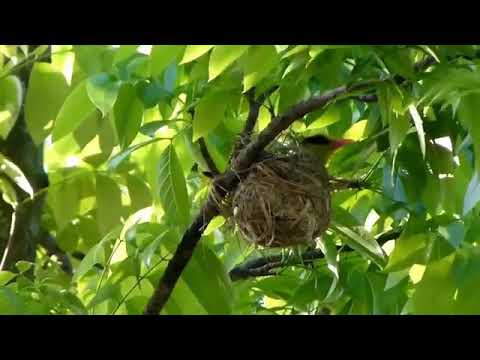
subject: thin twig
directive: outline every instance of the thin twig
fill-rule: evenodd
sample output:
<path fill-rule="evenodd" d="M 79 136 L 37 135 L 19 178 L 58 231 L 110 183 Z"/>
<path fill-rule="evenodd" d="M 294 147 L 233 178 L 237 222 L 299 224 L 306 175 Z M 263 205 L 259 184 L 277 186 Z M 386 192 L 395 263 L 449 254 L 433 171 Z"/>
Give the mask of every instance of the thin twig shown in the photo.
<path fill-rule="evenodd" d="M 324 259 L 324 254 L 319 250 L 309 250 L 300 255 L 285 259 L 281 254 L 257 258 L 248 261 L 233 268 L 229 274 L 231 281 L 236 281 L 256 277 L 270 276 L 278 274 L 273 270 L 302 264 L 308 264 L 320 259 Z M 387 232 L 379 236 L 376 240 L 381 246 L 388 241 L 398 238 L 403 230 L 399 228 Z M 351 251 L 353 250 L 347 247 L 344 251 Z"/>

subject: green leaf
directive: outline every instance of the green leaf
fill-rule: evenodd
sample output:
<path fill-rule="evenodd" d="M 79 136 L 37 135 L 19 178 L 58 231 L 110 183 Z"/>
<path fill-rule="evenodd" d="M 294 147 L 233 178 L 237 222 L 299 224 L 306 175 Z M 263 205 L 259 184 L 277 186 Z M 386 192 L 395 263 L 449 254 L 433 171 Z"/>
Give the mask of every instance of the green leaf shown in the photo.
<path fill-rule="evenodd" d="M 150 78 L 150 57 L 147 55 L 135 52 L 135 53 L 127 58 L 115 64 L 115 74 L 119 80 L 133 83 L 141 79 Z"/>
<path fill-rule="evenodd" d="M 73 131 L 87 118 L 96 110 L 96 106 L 91 102 L 87 93 L 87 81 L 85 80 L 78 84 L 77 86 L 67 98 L 60 109 L 55 121 L 52 135 L 52 139 L 54 142 L 59 140 Z"/>
<path fill-rule="evenodd" d="M 409 273 L 409 269 L 408 268 L 403 270 L 394 272 L 389 272 L 386 281 L 384 290 L 388 290 L 394 287 L 400 283 L 403 280 L 408 277 Z"/>
<path fill-rule="evenodd" d="M 188 45 L 185 50 L 185 52 L 183 58 L 180 63 L 181 64 L 189 63 L 190 62 L 198 58 L 206 53 L 215 46 L 213 45 Z"/>
<path fill-rule="evenodd" d="M 196 108 L 196 111 L 194 115 L 193 126 L 193 140 L 194 142 L 216 128 L 220 124 L 224 117 L 227 104 L 227 97 L 225 93 L 221 92 L 213 92 L 202 97 Z"/>
<path fill-rule="evenodd" d="M 478 172 L 476 171 L 473 176 L 468 186 L 467 191 L 465 195 L 463 209 L 463 216 L 467 215 L 476 205 L 480 199 L 480 184 Z"/>
<path fill-rule="evenodd" d="M 341 233 L 344 237 L 346 243 L 354 249 L 358 251 L 363 255 L 369 258 L 375 263 L 381 267 L 386 266 L 386 261 L 385 256 L 382 249 L 376 241 L 377 240 L 371 239 L 369 240 L 365 239 L 358 234 L 351 230 L 343 226 L 335 225 L 335 229 Z"/>
<path fill-rule="evenodd" d="M 72 82 L 75 64 L 75 54 L 72 45 L 51 45 L 51 63 L 56 72 L 62 73 L 67 85 L 70 86 Z"/>
<path fill-rule="evenodd" d="M 473 93 L 463 97 L 458 107 L 457 113 L 460 121 L 463 126 L 468 130 L 473 141 L 475 152 L 476 154 L 480 154 L 480 126 L 478 126 L 478 109 L 480 105 L 480 94 Z M 480 171 L 480 156 L 477 155 L 475 161 L 477 171 Z"/>
<path fill-rule="evenodd" d="M 151 108 L 158 104 L 163 100 L 166 101 L 171 98 L 171 93 L 166 90 L 164 86 L 157 81 L 148 82 L 146 81 L 142 81 L 136 84 L 136 89 L 137 93 L 144 105 L 147 109 Z"/>
<path fill-rule="evenodd" d="M 327 49 L 329 47 L 326 45 L 311 45 L 309 51 L 309 55 L 311 59 L 315 59 L 318 55 Z"/>
<path fill-rule="evenodd" d="M 25 102 L 25 119 L 30 133 L 36 144 L 42 143 L 51 130 L 56 117 L 69 92 L 69 88 L 65 78 L 61 71 L 51 64 L 45 63 L 35 63 L 30 74 L 29 82 Z"/>
<path fill-rule="evenodd" d="M 97 208 L 96 215 L 100 231 L 104 234 L 120 223 L 121 213 L 122 215 L 121 193 L 116 182 L 107 176 L 96 174 L 96 190 Z"/>
<path fill-rule="evenodd" d="M 121 45 L 116 51 L 114 57 L 114 62 L 115 64 L 123 61 L 128 59 L 129 58 L 133 55 L 137 54 L 137 50 L 139 46 L 140 45 Z"/>
<path fill-rule="evenodd" d="M 122 150 L 125 149 L 133 140 L 136 136 L 140 128 L 143 116 L 143 112 L 144 110 L 142 102 L 137 98 L 135 88 L 131 85 L 125 84 L 120 90 L 117 100 L 114 107 L 114 116 L 117 133 Z"/>
<path fill-rule="evenodd" d="M 74 282 L 78 281 L 82 277 L 97 264 L 105 265 L 106 257 L 105 250 L 105 246 L 114 240 L 118 238 L 120 231 L 120 227 L 117 228 L 108 233 L 101 241 L 90 249 L 77 267 L 72 280 Z"/>
<path fill-rule="evenodd" d="M 5 285 L 7 284 L 17 276 L 18 275 L 9 271 L 0 271 L 0 287 Z"/>
<path fill-rule="evenodd" d="M 142 256 L 142 260 L 149 269 L 152 265 L 152 261 L 153 257 L 157 252 L 162 244 L 162 243 L 167 235 L 168 235 L 168 231 L 165 231 L 156 237 L 145 249 L 142 253 L 141 258 Z"/>
<path fill-rule="evenodd" d="M 309 45 L 297 45 L 283 55 L 282 54 L 282 59 L 284 59 L 301 52 L 305 51 L 309 49 Z"/>
<path fill-rule="evenodd" d="M 87 83 L 86 88 L 88 96 L 92 102 L 101 112 L 104 117 L 113 107 L 117 98 L 120 86 L 120 82 L 116 79 L 110 75 L 106 73 L 101 73 L 93 76 L 87 79 Z"/>
<path fill-rule="evenodd" d="M 101 72 L 108 72 L 113 64 L 114 57 L 115 51 L 111 46 L 105 45 L 74 45 L 75 59 L 83 70 L 89 75 L 93 75 L 97 74 Z"/>
<path fill-rule="evenodd" d="M 20 261 L 19 261 L 15 264 L 17 269 L 19 270 L 20 274 L 24 273 L 31 269 L 31 268 L 35 266 L 35 264 L 31 262 L 22 260 Z"/>
<path fill-rule="evenodd" d="M 175 287 L 171 299 L 189 314 L 195 314 L 199 313 L 200 309 L 188 310 L 191 304 L 184 304 L 191 297 L 186 294 L 192 293 L 194 301 L 198 302 L 199 307 L 208 314 L 226 315 L 231 312 L 233 297 L 233 291 L 230 280 L 225 268 L 214 252 L 207 246 L 200 242 L 195 249 L 193 254 L 187 266 L 181 276 L 180 286 L 184 285 L 188 290 Z M 173 254 L 175 252 L 177 237 L 172 232 L 164 237 L 163 243 L 168 251 Z"/>
<path fill-rule="evenodd" d="M 252 87 L 254 86 L 274 69 L 277 65 L 279 61 L 279 56 L 274 46 L 270 45 L 258 45 L 250 47 L 246 55 L 244 75 L 243 83 L 244 87 L 244 92 L 248 91 Z"/>
<path fill-rule="evenodd" d="M 100 304 L 108 300 L 118 301 L 121 297 L 120 289 L 118 284 L 113 284 L 109 283 L 104 286 L 102 286 L 91 301 L 87 305 L 87 309 L 91 309 Z"/>
<path fill-rule="evenodd" d="M 423 123 L 422 119 L 415 106 L 415 105 L 412 104 L 408 106 L 408 109 L 413 120 L 416 128 L 419 140 L 421 152 L 424 159 L 425 157 L 425 152 L 426 148 L 425 141 L 425 135 L 423 127 Z"/>
<path fill-rule="evenodd" d="M 207 236 L 209 235 L 219 228 L 223 226 L 226 220 L 223 216 L 217 216 L 212 219 L 203 233 L 203 236 Z"/>
<path fill-rule="evenodd" d="M 297 103 L 304 99 L 308 94 L 308 90 L 305 83 L 300 82 L 296 84 L 287 83 L 279 88 L 280 98 L 278 108 L 278 113 L 283 113 L 291 107 L 292 105 Z"/>
<path fill-rule="evenodd" d="M 10 205 L 15 209 L 18 204 L 18 200 L 16 191 L 14 187 L 11 184 L 9 180 L 0 177 L 0 192 L 2 195 L 3 200 Z"/>
<path fill-rule="evenodd" d="M 437 231 L 440 235 L 444 237 L 453 248 L 458 249 L 465 237 L 465 233 L 464 224 L 459 221 L 455 221 L 445 226 L 439 226 Z"/>
<path fill-rule="evenodd" d="M 155 138 L 132 146 L 131 146 L 112 157 L 109 161 L 108 164 L 109 169 L 113 171 L 135 151 L 150 144 L 160 141 L 170 141 L 170 139 L 164 138 Z"/>
<path fill-rule="evenodd" d="M 422 314 L 426 315 L 441 314 L 445 315 L 454 313 L 454 297 L 456 288 L 454 284 L 453 277 L 451 273 L 454 260 L 455 260 L 455 253 L 436 262 L 429 264 L 426 269 L 421 281 L 416 287 L 412 300 L 413 309 L 415 314 Z"/>
<path fill-rule="evenodd" d="M 72 252 L 76 250 L 78 245 L 79 239 L 79 235 L 76 227 L 71 223 L 70 223 L 61 230 L 62 231 L 57 232 L 56 241 L 58 245 L 63 251 L 68 252 Z"/>
<path fill-rule="evenodd" d="M 416 263 L 422 263 L 424 259 L 425 248 L 429 239 L 428 234 L 423 233 L 415 234 L 411 234 L 405 231 L 395 243 L 395 247 L 392 253 L 390 254 L 388 263 L 385 270 L 390 272 L 395 271 L 399 271 L 411 266 Z"/>
<path fill-rule="evenodd" d="M 337 251 L 335 243 L 332 238 L 327 236 L 323 236 L 317 239 L 317 243 L 320 249 L 325 256 L 327 262 L 327 266 L 333 275 L 333 280 L 329 290 L 323 301 L 326 302 L 332 301 L 330 299 L 336 290 L 339 279 L 338 263 L 337 258 Z"/>
<path fill-rule="evenodd" d="M 209 72 L 209 82 L 215 78 L 219 75 L 230 65 L 242 55 L 244 54 L 249 47 L 248 45 L 217 45 L 213 50 L 210 56 L 208 72 Z"/>
<path fill-rule="evenodd" d="M 0 53 L 4 55 L 5 57 L 10 58 L 13 56 L 15 56 L 17 53 L 17 46 L 15 45 L 0 45 Z"/>
<path fill-rule="evenodd" d="M 326 127 L 339 121 L 342 119 L 342 107 L 336 104 L 332 104 L 325 110 L 321 110 L 313 112 L 306 117 L 306 124 L 309 129 L 320 129 Z"/>
<path fill-rule="evenodd" d="M 152 121 L 145 124 L 138 131 L 144 135 L 154 138 L 156 132 L 161 128 L 167 126 L 171 126 L 175 125 L 175 122 L 171 120 L 160 120 L 158 121 Z"/>
<path fill-rule="evenodd" d="M 378 104 L 380 112 L 381 118 L 383 124 L 391 124 L 392 120 L 393 110 L 391 105 L 392 101 L 392 91 L 391 87 L 387 86 L 379 86 L 377 89 Z"/>
<path fill-rule="evenodd" d="M 230 314 L 233 300 L 233 293 L 230 280 L 223 265 L 214 252 L 205 245 L 201 244 L 195 250 L 191 260 L 187 266 L 182 277 L 200 303 L 206 310 L 208 314 L 213 314 L 222 315 Z"/>
<path fill-rule="evenodd" d="M 32 186 L 20 168 L 6 157 L 2 154 L 0 154 L 0 172 L 5 174 L 21 189 L 27 193 L 31 197 L 33 197 L 34 193 Z"/>
<path fill-rule="evenodd" d="M 185 49 L 185 45 L 154 45 L 151 52 L 150 56 L 151 60 L 151 76 L 155 77 L 159 76 L 167 67 L 167 66 L 173 62 L 177 62 L 179 57 L 182 55 Z"/>
<path fill-rule="evenodd" d="M 436 53 L 434 52 L 430 46 L 424 45 L 419 45 L 422 49 L 435 59 L 436 62 L 439 63 L 440 63 L 440 60 Z"/>
<path fill-rule="evenodd" d="M 0 80 L 0 138 L 6 139 L 8 136 L 16 121 L 19 114 L 23 99 L 23 90 L 21 82 L 16 76 L 10 75 Z"/>
<path fill-rule="evenodd" d="M 149 189 L 147 185 L 140 176 L 136 176 L 128 174 L 127 177 L 127 184 L 129 195 L 131 201 L 131 205 L 132 211 L 136 211 L 152 205 L 152 197 Z"/>
<path fill-rule="evenodd" d="M 73 219 L 78 215 L 78 212 L 80 200 L 80 190 L 74 180 L 67 181 L 62 178 L 60 179 L 50 178 L 50 185 L 47 197 L 48 203 L 52 209 L 56 223 L 58 227 L 58 231 L 60 231 Z"/>
<path fill-rule="evenodd" d="M 158 169 L 158 185 L 160 201 L 168 219 L 173 223 L 184 226 L 188 224 L 190 217 L 190 204 L 187 191 L 184 175 L 173 146 L 169 145 L 162 153 L 159 160 Z"/>
<path fill-rule="evenodd" d="M 409 57 L 409 49 L 395 49 L 395 51 L 389 52 L 385 55 L 384 59 L 387 66 L 393 73 L 398 74 L 408 79 L 413 79 L 415 75 L 413 68 L 413 64 Z"/>
<path fill-rule="evenodd" d="M 0 314 L 5 315 L 12 315 L 25 314 L 25 302 L 23 298 L 8 288 L 0 288 Z"/>
<path fill-rule="evenodd" d="M 389 138 L 391 153 L 395 153 L 405 138 L 410 128 L 410 122 L 408 117 L 404 115 L 399 115 L 392 119 L 390 123 L 389 130 Z"/>
<path fill-rule="evenodd" d="M 278 53 L 279 53 L 285 50 L 290 46 L 288 45 L 274 45 Z"/>

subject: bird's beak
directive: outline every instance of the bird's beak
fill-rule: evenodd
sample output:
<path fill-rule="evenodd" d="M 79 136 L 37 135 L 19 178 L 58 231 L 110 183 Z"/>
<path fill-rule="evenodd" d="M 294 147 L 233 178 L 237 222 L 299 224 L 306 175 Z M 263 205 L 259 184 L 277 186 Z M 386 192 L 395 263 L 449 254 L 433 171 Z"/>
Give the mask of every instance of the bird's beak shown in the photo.
<path fill-rule="evenodd" d="M 355 142 L 355 141 L 348 139 L 337 139 L 339 140 L 335 140 L 332 144 L 333 149 L 335 150 L 340 148 L 344 146 Z"/>

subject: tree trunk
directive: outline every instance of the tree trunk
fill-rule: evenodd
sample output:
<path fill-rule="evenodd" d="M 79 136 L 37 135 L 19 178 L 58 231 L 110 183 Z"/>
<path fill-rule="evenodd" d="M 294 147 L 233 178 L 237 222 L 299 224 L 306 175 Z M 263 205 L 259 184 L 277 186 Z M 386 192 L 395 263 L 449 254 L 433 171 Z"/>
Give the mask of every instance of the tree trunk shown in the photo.
<path fill-rule="evenodd" d="M 41 237 L 44 233 L 41 227 L 41 217 L 45 198 L 45 194 L 35 197 L 33 201 L 27 201 L 17 207 L 15 211 L 7 204 L 3 202 L 0 207 L 0 217 L 3 226 L 0 232 L 0 250 L 4 250 L 0 265 L 0 270 L 11 270 L 19 260 L 24 260 L 34 262 L 36 249 Z M 29 133 L 24 116 L 24 106 L 22 106 L 19 116 L 7 139 L 0 142 L 0 151 L 20 168 L 30 183 L 35 193 L 44 188 L 48 187 L 48 178 L 43 168 L 43 144 L 36 145 Z M 24 67 L 18 74 L 25 91 L 27 87 L 32 65 Z M 28 198 L 28 194 L 19 188 L 15 187 L 19 203 Z M 3 239 L 8 239 L 6 245 Z M 10 226 L 4 226 L 7 222 Z"/>

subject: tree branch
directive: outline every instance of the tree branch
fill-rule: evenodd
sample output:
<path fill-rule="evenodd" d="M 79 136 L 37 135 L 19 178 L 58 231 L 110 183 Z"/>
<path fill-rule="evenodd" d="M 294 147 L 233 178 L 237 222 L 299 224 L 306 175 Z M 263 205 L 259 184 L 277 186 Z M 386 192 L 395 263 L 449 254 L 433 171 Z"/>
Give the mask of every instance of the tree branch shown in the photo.
<path fill-rule="evenodd" d="M 217 167 L 207 148 L 204 138 L 200 138 L 198 141 L 200 147 L 200 151 L 205 161 L 209 171 L 212 176 L 213 177 L 214 177 L 220 174 L 220 172 Z"/>
<path fill-rule="evenodd" d="M 231 160 L 234 159 L 247 143 L 249 142 L 257 121 L 260 109 L 266 99 L 278 89 L 278 86 L 273 86 L 264 93 L 257 98 L 259 99 L 255 99 L 255 88 L 250 89 L 245 95 L 248 101 L 249 105 L 249 113 L 246 121 L 245 126 L 236 143 L 232 155 Z"/>
<path fill-rule="evenodd" d="M 357 90 L 366 89 L 374 85 L 383 83 L 384 80 L 373 79 L 357 83 L 350 86 L 341 86 L 326 92 L 324 94 L 312 97 L 293 106 L 283 114 L 274 118 L 266 128 L 259 134 L 257 138 L 242 149 L 234 159 L 230 170 L 215 179 L 207 201 L 193 222 L 183 236 L 158 285 L 148 303 L 144 312 L 145 315 L 154 315 L 160 313 L 170 296 L 178 279 L 191 258 L 196 245 L 200 239 L 205 228 L 214 216 L 219 214 L 217 203 L 223 200 L 226 194 L 234 189 L 239 181 L 238 175 L 248 169 L 255 161 L 257 157 L 268 144 L 276 138 L 282 131 L 287 129 L 292 123 L 309 113 L 324 107 L 333 100 Z"/>
<path fill-rule="evenodd" d="M 253 259 L 248 261 L 233 268 L 229 274 L 231 281 L 236 281 L 254 277 L 271 276 L 277 274 L 273 270 L 275 269 L 298 265 L 311 263 L 317 260 L 324 258 L 324 254 L 319 250 L 309 250 L 300 255 L 285 259 L 285 257 L 281 255 L 275 255 Z M 383 234 L 377 238 L 377 242 L 381 245 L 400 236 L 402 229 L 395 229 Z M 353 249 L 347 247 L 348 251 L 352 251 Z"/>

